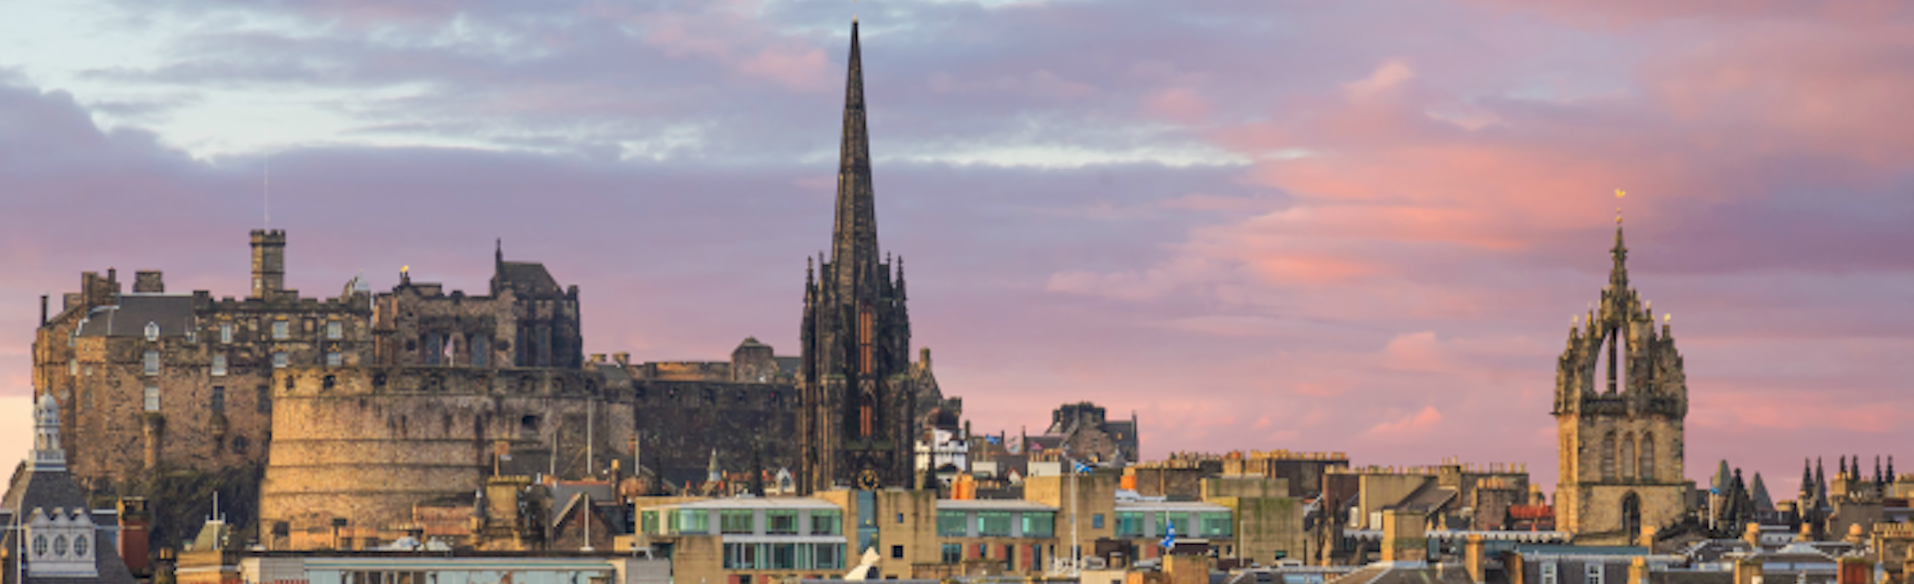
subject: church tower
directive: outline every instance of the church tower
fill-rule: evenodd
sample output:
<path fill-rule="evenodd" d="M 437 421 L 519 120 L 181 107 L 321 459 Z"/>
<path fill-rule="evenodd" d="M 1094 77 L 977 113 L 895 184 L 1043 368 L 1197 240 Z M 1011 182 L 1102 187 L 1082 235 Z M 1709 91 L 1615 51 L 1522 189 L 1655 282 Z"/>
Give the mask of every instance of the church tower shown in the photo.
<path fill-rule="evenodd" d="M 1682 355 L 1677 351 L 1666 316 L 1658 329 L 1651 308 L 1629 284 L 1622 228 L 1618 215 L 1612 269 L 1599 303 L 1571 327 L 1566 350 L 1560 357 L 1552 413 L 1558 422 L 1559 476 L 1555 505 L 1558 529 L 1569 532 L 1577 543 L 1635 544 L 1644 528 L 1661 528 L 1672 524 L 1685 512 L 1683 452 L 1683 423 L 1688 405 Z"/>
<path fill-rule="evenodd" d="M 894 272 L 890 261 L 880 261 L 862 78 L 858 26 L 852 26 L 833 239 L 829 258 L 821 258 L 814 273 L 808 266 L 801 340 L 798 489 L 802 495 L 842 487 L 870 490 L 887 487 L 911 487 L 916 479 L 912 471 L 914 430 L 919 416 L 917 388 L 910 361 L 910 329 L 901 259 Z"/>

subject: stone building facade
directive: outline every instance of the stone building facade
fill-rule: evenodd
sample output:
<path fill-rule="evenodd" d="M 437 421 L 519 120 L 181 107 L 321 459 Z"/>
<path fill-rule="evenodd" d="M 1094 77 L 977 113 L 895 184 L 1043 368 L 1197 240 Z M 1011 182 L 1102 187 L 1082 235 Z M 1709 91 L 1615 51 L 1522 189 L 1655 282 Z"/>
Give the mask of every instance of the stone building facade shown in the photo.
<path fill-rule="evenodd" d="M 829 258 L 820 260 L 815 273 L 807 269 L 801 337 L 798 492 L 808 494 L 840 486 L 864 489 L 913 486 L 919 478 L 913 471 L 913 441 L 920 418 L 942 399 L 929 375 L 928 358 L 915 365 L 910 361 L 910 329 L 902 261 L 888 262 L 879 255 L 857 24 L 852 27 L 833 243 Z"/>
<path fill-rule="evenodd" d="M 1626 267 L 1627 251 L 1618 217 L 1609 283 L 1603 290 L 1600 301 L 1570 332 L 1566 350 L 1559 359 L 1552 414 L 1558 422 L 1560 476 L 1556 497 L 1556 525 L 1580 542 L 1617 544 L 1635 541 L 1642 529 L 1667 527 L 1686 512 L 1686 495 L 1693 487 L 1685 480 L 1683 461 L 1683 422 L 1689 406 L 1682 359 L 1666 321 L 1658 329 L 1650 305 L 1630 286 Z"/>
<path fill-rule="evenodd" d="M 496 250 L 494 271 L 488 296 L 466 296 L 461 290 L 446 294 L 439 283 L 413 283 L 409 274 L 402 274 L 400 283 L 391 292 L 379 294 L 374 316 L 379 365 L 438 365 L 486 368 L 533 367 L 579 368 L 584 359 L 577 285 L 562 289 L 543 264 L 532 262 L 509 262 L 504 259 L 502 245 Z"/>
<path fill-rule="evenodd" d="M 254 289 L 249 297 L 214 299 L 209 292 L 167 293 L 161 271 L 140 271 L 130 292 L 123 289 L 115 271 L 82 273 L 79 292 L 66 294 L 59 314 L 43 318 L 33 345 L 35 388 L 71 405 L 62 413 L 71 438 L 67 445 L 72 476 L 83 484 L 99 488 L 147 469 L 174 467 L 211 470 L 264 462 L 271 429 L 270 383 L 275 370 L 288 366 L 356 365 L 370 357 L 371 293 L 355 278 L 337 298 L 310 298 L 283 288 L 285 232 L 257 230 L 251 233 Z"/>
<path fill-rule="evenodd" d="M 216 299 L 209 292 L 167 293 L 160 271 L 141 271 L 128 291 L 113 271 L 81 274 L 80 291 L 66 294 L 58 314 L 44 314 L 34 345 L 34 383 L 38 393 L 68 400 L 62 414 L 73 477 L 96 492 L 162 470 L 209 472 L 239 470 L 238 479 L 267 485 L 260 540 L 288 545 L 336 545 L 330 520 L 345 520 L 348 540 L 389 541 L 399 527 L 451 513 L 469 513 L 488 462 L 471 458 L 509 441 L 515 472 L 576 477 L 619 460 L 626 472 L 639 462 L 654 488 L 699 481 L 714 450 L 726 470 L 795 468 L 797 447 L 788 439 L 796 430 L 798 358 L 776 356 L 772 347 L 750 338 L 739 345 L 729 361 L 633 363 L 622 352 L 613 359 L 584 355 L 578 288 L 560 286 L 541 263 L 507 261 L 496 251 L 489 295 L 470 295 L 402 274 L 392 290 L 377 293 L 356 277 L 335 298 L 310 298 L 284 288 L 286 232 L 252 232 L 252 296 Z M 427 471 L 410 462 L 451 452 L 459 462 Z M 593 412 L 594 464 L 585 464 L 585 412 Z M 257 501 L 231 501 L 234 516 L 259 518 Z"/>
<path fill-rule="evenodd" d="M 475 367 L 364 366 L 339 368 L 305 367 L 282 370 L 275 380 L 274 438 L 261 496 L 262 542 L 274 549 L 307 549 L 333 546 L 334 528 L 345 528 L 366 546 L 399 538 L 417 522 L 414 508 L 449 499 L 468 507 L 487 476 L 554 472 L 558 476 L 581 476 L 606 468 L 633 435 L 631 394 L 609 391 L 592 369 L 487 369 Z M 587 451 L 597 459 L 587 463 Z"/>

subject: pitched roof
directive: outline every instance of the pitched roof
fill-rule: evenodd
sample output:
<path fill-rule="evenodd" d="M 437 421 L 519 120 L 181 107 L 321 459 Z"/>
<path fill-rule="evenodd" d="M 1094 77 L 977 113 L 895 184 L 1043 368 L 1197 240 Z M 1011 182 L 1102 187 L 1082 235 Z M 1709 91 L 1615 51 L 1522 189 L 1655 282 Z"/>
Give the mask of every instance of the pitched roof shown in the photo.
<path fill-rule="evenodd" d="M 521 262 L 499 261 L 495 278 L 499 287 L 509 285 L 517 294 L 540 296 L 558 294 L 563 291 L 543 264 L 538 262 Z"/>
<path fill-rule="evenodd" d="M 161 337 L 181 337 L 194 328 L 196 319 L 192 296 L 173 295 L 121 294 L 116 305 L 97 307 L 83 320 L 76 333 L 80 337 L 139 337 L 145 335 L 145 326 L 150 322 L 158 325 Z"/>

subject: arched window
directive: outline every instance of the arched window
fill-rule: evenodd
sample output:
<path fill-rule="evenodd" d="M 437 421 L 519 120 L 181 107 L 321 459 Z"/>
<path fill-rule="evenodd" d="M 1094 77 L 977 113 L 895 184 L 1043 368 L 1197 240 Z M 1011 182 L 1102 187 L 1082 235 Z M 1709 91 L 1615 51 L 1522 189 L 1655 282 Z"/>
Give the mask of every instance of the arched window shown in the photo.
<path fill-rule="evenodd" d="M 1616 478 L 1616 453 L 1617 445 L 1614 432 L 1608 432 L 1603 439 L 1599 451 L 1599 467 L 1600 479 L 1605 482 L 1612 481 Z"/>
<path fill-rule="evenodd" d="M 859 409 L 859 419 L 860 437 L 871 437 L 874 433 L 874 419 L 875 411 L 874 397 L 869 393 L 864 393 L 861 398 Z"/>
<path fill-rule="evenodd" d="M 1643 433 L 1639 443 L 1639 466 L 1638 477 L 1644 481 L 1654 481 L 1656 477 L 1656 451 L 1653 433 Z"/>
<path fill-rule="evenodd" d="M 861 358 L 861 365 L 860 372 L 867 374 L 873 373 L 874 327 L 872 309 L 868 305 L 861 307 L 859 314 L 859 339 Z"/>
<path fill-rule="evenodd" d="M 1632 433 L 1624 436 L 1620 449 L 1616 457 L 1620 461 L 1621 471 L 1622 480 L 1633 480 L 1636 476 L 1636 444 L 1634 435 Z"/>
<path fill-rule="evenodd" d="M 1621 508 L 1622 530 L 1631 541 L 1640 536 L 1642 526 L 1641 503 L 1637 494 L 1630 492 L 1622 497 Z"/>

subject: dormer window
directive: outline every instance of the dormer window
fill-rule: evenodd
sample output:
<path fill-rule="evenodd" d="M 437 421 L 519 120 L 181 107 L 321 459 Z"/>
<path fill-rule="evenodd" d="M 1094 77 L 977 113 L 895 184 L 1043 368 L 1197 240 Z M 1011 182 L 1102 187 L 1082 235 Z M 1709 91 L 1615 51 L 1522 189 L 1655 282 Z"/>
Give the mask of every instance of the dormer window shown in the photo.
<path fill-rule="evenodd" d="M 145 339 L 150 342 L 153 341 L 157 341 L 160 333 L 160 327 L 154 322 L 149 322 L 145 325 L 144 332 Z"/>
<path fill-rule="evenodd" d="M 48 554 L 49 543 L 45 535 L 35 535 L 32 544 L 33 550 L 33 554 L 38 557 L 44 557 Z"/>
<path fill-rule="evenodd" d="M 89 557 L 90 545 L 90 538 L 84 535 L 76 537 L 73 541 L 73 553 L 77 558 L 85 559 Z"/>

